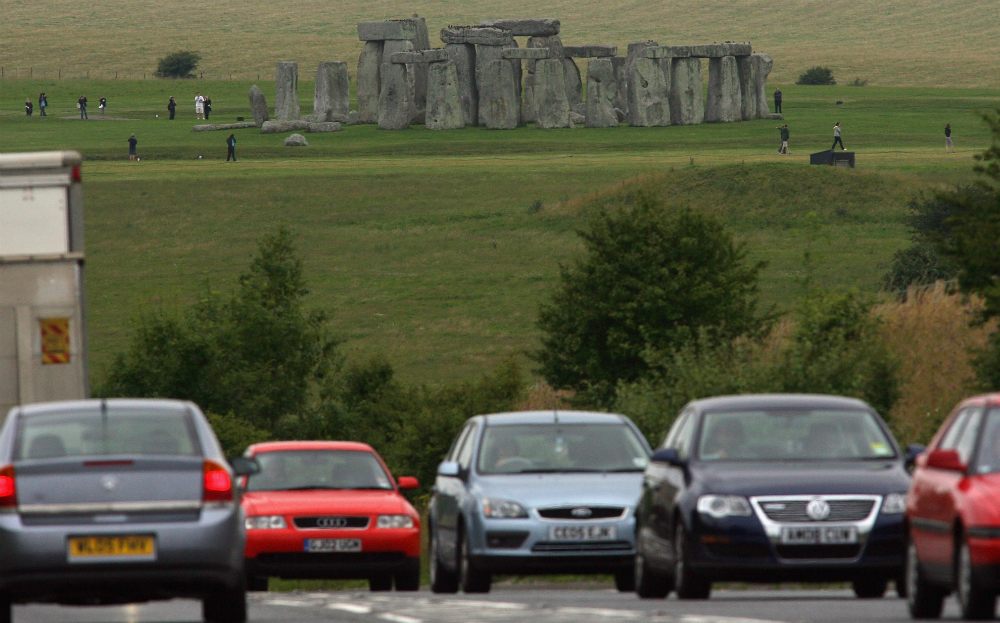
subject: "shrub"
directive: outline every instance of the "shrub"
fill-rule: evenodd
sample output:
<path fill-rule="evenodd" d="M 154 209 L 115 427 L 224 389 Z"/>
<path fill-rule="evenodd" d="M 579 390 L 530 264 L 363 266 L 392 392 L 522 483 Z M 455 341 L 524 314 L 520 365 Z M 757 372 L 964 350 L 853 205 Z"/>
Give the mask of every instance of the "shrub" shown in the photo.
<path fill-rule="evenodd" d="M 194 71 L 202 58 L 197 52 L 189 51 L 180 51 L 168 55 L 158 60 L 158 66 L 155 73 L 158 77 L 165 78 L 185 78 L 194 77 Z"/>
<path fill-rule="evenodd" d="M 947 281 L 953 279 L 956 273 L 956 268 L 951 262 L 941 256 L 933 245 L 925 242 L 919 242 L 907 248 L 896 251 L 891 261 L 889 269 L 883 277 L 882 285 L 885 290 L 903 296 L 910 286 L 929 285 L 939 281 Z"/>
<path fill-rule="evenodd" d="M 826 67 L 816 66 L 807 70 L 797 78 L 796 84 L 803 85 L 835 85 L 836 81 L 830 68 Z"/>
<path fill-rule="evenodd" d="M 856 77 L 848 86 L 863 87 L 867 85 L 868 81 L 867 79 L 861 79 L 860 77 Z"/>

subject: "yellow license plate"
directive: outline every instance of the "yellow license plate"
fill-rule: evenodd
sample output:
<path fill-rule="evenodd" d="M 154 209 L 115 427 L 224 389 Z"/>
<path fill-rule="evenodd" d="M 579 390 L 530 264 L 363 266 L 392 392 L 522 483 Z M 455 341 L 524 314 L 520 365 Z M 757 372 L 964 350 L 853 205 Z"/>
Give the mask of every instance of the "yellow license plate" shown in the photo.
<path fill-rule="evenodd" d="M 70 561 L 95 561 L 128 559 L 133 560 L 155 560 L 155 540 L 153 536 L 126 535 L 124 536 L 104 536 L 70 537 L 68 545 L 69 550 L 68 555 Z"/>

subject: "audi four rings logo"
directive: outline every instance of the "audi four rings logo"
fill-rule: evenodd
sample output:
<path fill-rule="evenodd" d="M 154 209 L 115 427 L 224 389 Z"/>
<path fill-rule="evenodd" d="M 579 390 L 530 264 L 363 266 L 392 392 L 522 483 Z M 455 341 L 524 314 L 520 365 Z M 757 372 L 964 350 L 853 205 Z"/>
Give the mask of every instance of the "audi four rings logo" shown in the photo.
<path fill-rule="evenodd" d="M 592 516 L 592 510 L 588 508 L 582 507 L 573 509 L 570 514 L 576 518 L 586 518 Z"/>
<path fill-rule="evenodd" d="M 830 506 L 825 500 L 819 499 L 814 499 L 809 502 L 806 508 L 806 512 L 809 517 L 814 520 L 819 521 L 826 519 L 830 513 Z"/>
<path fill-rule="evenodd" d="M 347 518 L 343 517 L 321 517 L 317 519 L 317 527 L 324 528 L 342 528 L 347 526 L 348 522 Z"/>

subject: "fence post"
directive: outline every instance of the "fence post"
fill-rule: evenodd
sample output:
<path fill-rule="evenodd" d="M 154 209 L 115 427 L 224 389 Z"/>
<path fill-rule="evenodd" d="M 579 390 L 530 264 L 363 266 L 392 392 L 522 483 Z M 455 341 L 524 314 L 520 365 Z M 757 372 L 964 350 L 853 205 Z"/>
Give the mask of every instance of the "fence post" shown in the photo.
<path fill-rule="evenodd" d="M 61 79 L 61 67 L 58 71 L 58 78 Z"/>

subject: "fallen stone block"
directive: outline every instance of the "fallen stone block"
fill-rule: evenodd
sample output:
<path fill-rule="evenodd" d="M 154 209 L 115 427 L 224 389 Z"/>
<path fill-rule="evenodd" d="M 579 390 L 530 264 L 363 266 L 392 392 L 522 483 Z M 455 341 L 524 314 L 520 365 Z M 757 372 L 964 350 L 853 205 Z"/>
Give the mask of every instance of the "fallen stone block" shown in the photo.
<path fill-rule="evenodd" d="M 412 20 L 394 20 L 374 22 L 359 23 L 357 27 L 358 35 L 360 41 L 415 40 L 418 38 L 417 26 Z"/>
<path fill-rule="evenodd" d="M 766 84 L 767 78 L 773 67 L 773 60 L 769 55 L 760 53 L 750 55 L 750 60 L 753 66 L 757 104 L 757 113 L 759 118 L 767 118 L 771 115 L 766 90 Z"/>
<path fill-rule="evenodd" d="M 264 122 L 269 120 L 269 114 L 265 96 L 258 85 L 252 85 L 248 94 L 251 110 L 255 125 L 259 128 Z"/>
<path fill-rule="evenodd" d="M 468 44 L 446 44 L 444 48 L 455 65 L 465 124 L 472 126 L 478 125 L 478 111 L 479 103 L 478 90 L 475 79 L 476 63 L 476 46 Z"/>
<path fill-rule="evenodd" d="M 456 64 L 452 61 L 441 63 L 435 63 L 429 66 L 428 81 L 427 106 L 425 113 L 425 127 L 430 130 L 443 130 L 460 129 L 465 126 L 465 118 Z"/>
<path fill-rule="evenodd" d="M 308 131 L 311 133 L 315 133 L 338 132 L 342 130 L 341 124 L 337 122 L 320 122 L 316 123 L 308 123 Z"/>
<path fill-rule="evenodd" d="M 407 79 L 407 66 L 402 64 L 383 63 L 380 72 L 382 80 L 379 102 L 378 115 L 378 125 L 380 129 L 393 130 L 399 130 L 408 128 L 414 116 L 415 112 L 411 87 Z"/>
<path fill-rule="evenodd" d="M 547 36 L 558 35 L 560 32 L 560 20 L 544 18 L 542 19 L 507 19 L 485 20 L 481 22 L 481 26 L 498 28 L 510 31 L 513 36 Z"/>
<path fill-rule="evenodd" d="M 664 126 L 670 125 L 671 119 L 668 95 L 668 86 L 659 60 L 644 58 L 635 58 L 628 78 L 630 125 L 643 127 Z"/>
<path fill-rule="evenodd" d="M 378 117 L 378 101 L 381 82 L 380 69 L 383 59 L 383 51 L 384 45 L 382 41 L 368 41 L 365 45 L 359 57 L 357 76 L 357 89 L 358 115 L 360 123 L 377 123 Z"/>
<path fill-rule="evenodd" d="M 284 140 L 284 146 L 308 146 L 308 142 L 304 136 L 296 133 L 289 136 Z"/>
<path fill-rule="evenodd" d="M 283 61 L 276 64 L 276 98 L 275 119 L 280 120 L 297 120 L 301 115 L 298 94 L 298 68 L 296 62 Z"/>
<path fill-rule="evenodd" d="M 513 41 L 513 37 L 510 31 L 497 28 L 469 26 L 450 26 L 441 30 L 440 37 L 442 42 L 449 44 L 467 44 L 501 46 L 509 46 Z"/>
<path fill-rule="evenodd" d="M 703 122 L 705 111 L 703 100 L 701 59 L 696 57 L 672 58 L 671 69 L 671 85 L 669 95 L 669 100 L 672 123 L 676 125 L 695 125 Z"/>
<path fill-rule="evenodd" d="M 550 53 L 548 49 L 544 48 L 504 48 L 502 52 L 502 58 L 506 59 L 537 60 L 550 58 Z"/>
<path fill-rule="evenodd" d="M 726 56 L 721 58 L 710 58 L 709 63 L 709 81 L 706 98 L 705 115 L 705 122 L 732 122 L 739 121 L 742 116 L 742 107 L 740 97 L 740 88 L 738 70 L 735 57 Z"/>
<path fill-rule="evenodd" d="M 261 133 L 282 133 L 297 130 L 303 130 L 308 131 L 309 122 L 305 120 L 271 120 L 263 123 L 261 127 Z"/>
<path fill-rule="evenodd" d="M 587 80 L 586 123 L 587 127 L 617 127 L 619 123 L 615 111 L 614 104 L 618 94 L 618 87 L 615 79 L 613 66 L 610 58 L 596 58 L 588 62 Z"/>
<path fill-rule="evenodd" d="M 586 116 L 582 114 L 576 112 L 570 111 L 569 115 L 570 127 L 573 127 L 586 124 Z"/>
<path fill-rule="evenodd" d="M 605 58 L 617 56 L 617 46 L 611 45 L 588 44 L 580 46 L 564 46 L 565 56 L 576 58 Z"/>
<path fill-rule="evenodd" d="M 644 54 L 646 58 L 662 59 L 683 58 L 692 56 L 690 46 L 658 46 L 645 49 Z"/>
<path fill-rule="evenodd" d="M 248 128 L 257 127 L 256 122 L 237 122 L 239 123 L 217 124 L 207 124 L 195 125 L 191 130 L 195 132 L 203 132 L 225 130 L 245 129 Z"/>
<path fill-rule="evenodd" d="M 350 82 L 346 62 L 321 62 L 318 67 L 315 80 L 313 114 L 326 116 L 328 114 L 347 114 L 350 110 L 349 94 L 350 90 Z"/>

